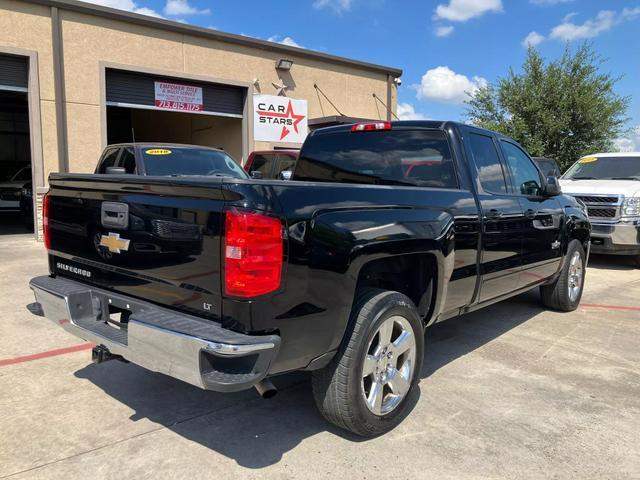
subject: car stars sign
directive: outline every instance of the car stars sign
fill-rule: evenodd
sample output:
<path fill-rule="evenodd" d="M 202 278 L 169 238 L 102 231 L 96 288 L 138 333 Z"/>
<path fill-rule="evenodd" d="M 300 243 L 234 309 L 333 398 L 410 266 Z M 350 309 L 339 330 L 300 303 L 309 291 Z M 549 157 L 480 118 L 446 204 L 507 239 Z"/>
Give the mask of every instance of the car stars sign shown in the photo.
<path fill-rule="evenodd" d="M 253 97 L 254 115 L 254 140 L 259 141 L 280 142 L 303 143 L 308 133 L 307 101 L 278 96 L 257 94 Z"/>

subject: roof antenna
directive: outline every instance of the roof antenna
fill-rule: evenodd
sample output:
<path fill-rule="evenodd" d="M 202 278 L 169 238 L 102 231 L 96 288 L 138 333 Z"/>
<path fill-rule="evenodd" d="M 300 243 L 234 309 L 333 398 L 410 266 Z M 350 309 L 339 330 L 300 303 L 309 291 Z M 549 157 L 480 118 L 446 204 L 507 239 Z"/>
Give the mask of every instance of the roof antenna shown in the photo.
<path fill-rule="evenodd" d="M 133 144 L 134 143 L 136 143 L 135 136 L 135 130 L 133 126 L 131 129 L 132 137 Z"/>

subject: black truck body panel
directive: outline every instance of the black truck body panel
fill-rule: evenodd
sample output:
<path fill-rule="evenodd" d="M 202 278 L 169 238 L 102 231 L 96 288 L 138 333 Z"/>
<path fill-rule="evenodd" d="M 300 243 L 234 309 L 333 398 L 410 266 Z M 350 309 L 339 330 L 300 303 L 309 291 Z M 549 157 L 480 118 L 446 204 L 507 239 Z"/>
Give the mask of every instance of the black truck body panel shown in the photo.
<path fill-rule="evenodd" d="M 499 196 L 483 192 L 464 136 L 479 129 L 454 123 L 402 122 L 400 128 L 440 129 L 446 133 L 454 158 L 458 189 L 297 181 L 147 177 L 124 175 L 51 174 L 49 224 L 51 235 L 50 266 L 52 275 L 69 278 L 206 319 L 243 334 L 278 335 L 282 342 L 269 374 L 321 366 L 341 344 L 359 283 L 366 281 L 372 265 L 418 265 L 419 275 L 406 287 L 417 292 L 412 300 L 419 306 L 427 324 L 465 312 L 552 280 L 560 270 L 569 239 L 580 238 L 587 250 L 590 225 L 581 207 L 570 196 L 523 197 L 510 190 Z M 224 211 L 231 208 L 263 212 L 282 219 L 284 234 L 284 263 L 281 287 L 275 292 L 248 300 L 222 295 Z M 125 229 L 103 226 L 103 202 L 127 204 L 129 219 Z M 107 256 L 95 244 L 100 235 L 116 234 L 131 241 L 128 251 Z M 429 275 L 436 276 L 431 290 L 426 290 Z M 501 137 L 482 131 L 498 143 Z"/>

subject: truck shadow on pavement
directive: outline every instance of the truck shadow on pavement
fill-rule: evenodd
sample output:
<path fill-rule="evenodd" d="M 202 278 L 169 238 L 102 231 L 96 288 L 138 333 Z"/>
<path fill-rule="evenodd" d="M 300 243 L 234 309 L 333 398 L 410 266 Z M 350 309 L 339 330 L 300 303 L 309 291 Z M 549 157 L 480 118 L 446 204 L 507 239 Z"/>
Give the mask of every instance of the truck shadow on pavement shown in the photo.
<path fill-rule="evenodd" d="M 253 390 L 231 394 L 221 394 L 205 391 L 169 377 L 148 371 L 135 365 L 112 361 L 99 365 L 89 365 L 74 373 L 79 378 L 87 380 L 118 401 L 135 411 L 128 421 L 136 421 L 146 418 L 189 440 L 197 443 L 234 460 L 243 467 L 255 469 L 278 463 L 286 453 L 308 438 L 326 430 L 352 442 L 364 440 L 332 426 L 322 418 L 316 409 L 311 392 L 310 375 L 305 372 L 285 375 L 272 379 L 281 392 L 271 400 L 263 400 Z M 420 388 L 429 389 L 428 376 L 449 363 L 484 345 L 540 313 L 539 297 L 536 290 L 510 300 L 461 317 L 446 321 L 429 328 L 426 335 L 425 355 Z M 419 392 L 412 400 L 411 411 L 419 401 Z M 149 435 L 159 434 L 155 431 Z"/>
<path fill-rule="evenodd" d="M 590 254 L 588 264 L 588 268 L 593 268 L 601 270 L 635 270 L 638 268 L 633 263 L 633 258 L 628 256 L 614 255 L 606 255 Z"/>

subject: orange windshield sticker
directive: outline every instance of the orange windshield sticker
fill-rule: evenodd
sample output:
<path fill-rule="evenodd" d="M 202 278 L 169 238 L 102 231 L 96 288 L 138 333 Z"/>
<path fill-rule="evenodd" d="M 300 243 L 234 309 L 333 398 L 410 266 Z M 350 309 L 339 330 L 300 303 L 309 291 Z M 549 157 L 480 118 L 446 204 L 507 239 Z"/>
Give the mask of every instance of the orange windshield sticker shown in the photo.
<path fill-rule="evenodd" d="M 165 149 L 149 149 L 145 151 L 146 154 L 151 155 L 168 155 L 172 153 L 171 150 Z"/>

